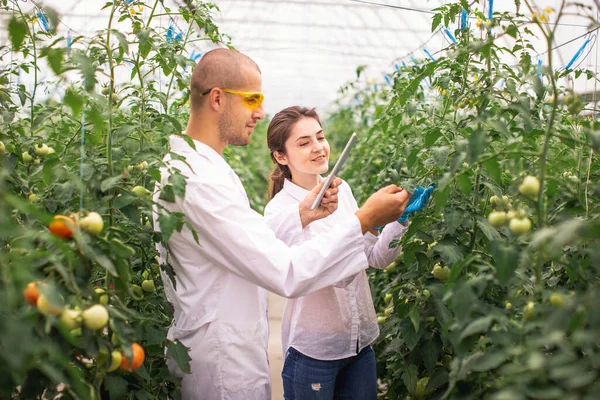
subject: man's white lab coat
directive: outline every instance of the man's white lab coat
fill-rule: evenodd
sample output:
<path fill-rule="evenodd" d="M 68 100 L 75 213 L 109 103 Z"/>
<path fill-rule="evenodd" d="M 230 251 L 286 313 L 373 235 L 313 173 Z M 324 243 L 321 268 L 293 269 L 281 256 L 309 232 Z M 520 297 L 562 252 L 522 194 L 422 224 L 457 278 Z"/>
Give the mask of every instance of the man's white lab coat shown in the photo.
<path fill-rule="evenodd" d="M 154 195 L 154 200 L 171 212 L 183 212 L 198 234 L 199 245 L 194 239 L 191 231 L 186 227 L 172 235 L 168 243 L 169 251 L 168 260 L 176 273 L 176 289 L 162 271 L 166 295 L 175 309 L 175 321 L 168 334 L 170 340 L 178 339 L 190 348 L 191 374 L 182 374 L 172 359 L 167 358 L 171 372 L 183 376 L 182 391 L 184 400 L 270 400 L 270 378 L 267 354 L 268 336 L 267 301 L 266 289 L 285 297 L 297 297 L 333 284 L 354 275 L 368 267 L 359 220 L 353 215 L 331 232 L 292 248 L 277 239 L 260 214 L 250 208 L 246 193 L 237 175 L 217 152 L 205 144 L 195 141 L 195 151 L 183 138 L 172 136 L 170 140 L 172 152 L 185 158 L 185 162 L 166 156 L 167 167 L 161 169 L 161 186 L 168 184 L 169 168 L 177 168 L 187 179 L 185 198 L 169 203 L 159 199 L 159 190 Z M 302 230 L 297 204 L 284 211 L 290 214 L 279 229 Z M 160 245 L 161 262 L 165 262 L 167 254 Z M 156 227 L 158 215 L 163 211 L 156 206 L 154 218 Z"/>

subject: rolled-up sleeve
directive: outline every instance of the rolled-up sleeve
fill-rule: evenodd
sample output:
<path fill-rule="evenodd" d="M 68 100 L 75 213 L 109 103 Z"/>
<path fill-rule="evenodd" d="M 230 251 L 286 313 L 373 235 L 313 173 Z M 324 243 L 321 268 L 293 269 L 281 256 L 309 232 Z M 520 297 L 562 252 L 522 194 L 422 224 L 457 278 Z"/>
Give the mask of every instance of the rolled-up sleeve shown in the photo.
<path fill-rule="evenodd" d="M 401 238 L 407 228 L 403 225 L 397 222 L 394 222 L 386 225 L 380 235 L 376 236 L 369 232 L 364 235 L 364 249 L 370 266 L 379 269 L 384 269 L 396 259 L 400 254 L 402 249 L 400 245 L 390 248 L 390 243 Z"/>

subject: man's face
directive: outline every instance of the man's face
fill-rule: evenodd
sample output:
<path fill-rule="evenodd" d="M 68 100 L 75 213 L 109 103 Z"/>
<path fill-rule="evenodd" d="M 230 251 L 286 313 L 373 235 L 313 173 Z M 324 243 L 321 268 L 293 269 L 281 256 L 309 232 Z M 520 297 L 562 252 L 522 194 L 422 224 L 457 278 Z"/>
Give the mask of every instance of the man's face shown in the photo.
<path fill-rule="evenodd" d="M 250 141 L 250 136 L 258 120 L 264 120 L 264 110 L 262 106 L 255 110 L 250 109 L 244 104 L 242 95 L 230 93 L 225 93 L 226 99 L 225 109 L 221 116 L 218 126 L 219 136 L 220 140 L 230 145 L 247 145 Z M 246 85 L 242 88 L 234 88 L 237 90 L 248 92 L 261 92 L 262 88 L 262 79 L 258 70 L 249 67 L 247 68 L 242 68 L 241 73 L 245 75 L 246 79 Z"/>

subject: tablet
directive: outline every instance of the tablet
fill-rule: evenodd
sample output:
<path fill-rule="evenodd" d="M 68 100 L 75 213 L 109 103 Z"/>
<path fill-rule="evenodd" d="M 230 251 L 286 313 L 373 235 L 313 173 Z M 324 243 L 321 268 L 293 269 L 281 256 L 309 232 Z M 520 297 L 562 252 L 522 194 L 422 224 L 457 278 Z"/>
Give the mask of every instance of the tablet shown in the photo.
<path fill-rule="evenodd" d="M 341 155 L 335 165 L 333 169 L 327 178 L 325 183 L 321 189 L 311 207 L 311 211 L 312 210 L 316 209 L 321 202 L 327 190 L 330 186 L 333 180 L 338 173 L 345 161 L 350 151 L 357 139 L 357 135 L 355 131 L 351 136 L 346 145 Z"/>

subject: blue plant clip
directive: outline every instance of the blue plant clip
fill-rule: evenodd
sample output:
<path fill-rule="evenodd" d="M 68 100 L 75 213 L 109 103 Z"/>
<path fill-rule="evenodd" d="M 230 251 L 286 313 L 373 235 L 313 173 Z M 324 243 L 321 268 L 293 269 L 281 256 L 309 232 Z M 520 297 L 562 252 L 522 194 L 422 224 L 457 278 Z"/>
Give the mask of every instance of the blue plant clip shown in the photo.
<path fill-rule="evenodd" d="M 49 25 L 47 20 L 45 16 L 42 12 L 43 11 L 38 11 L 37 16 L 41 23 L 45 31 L 49 31 Z"/>

